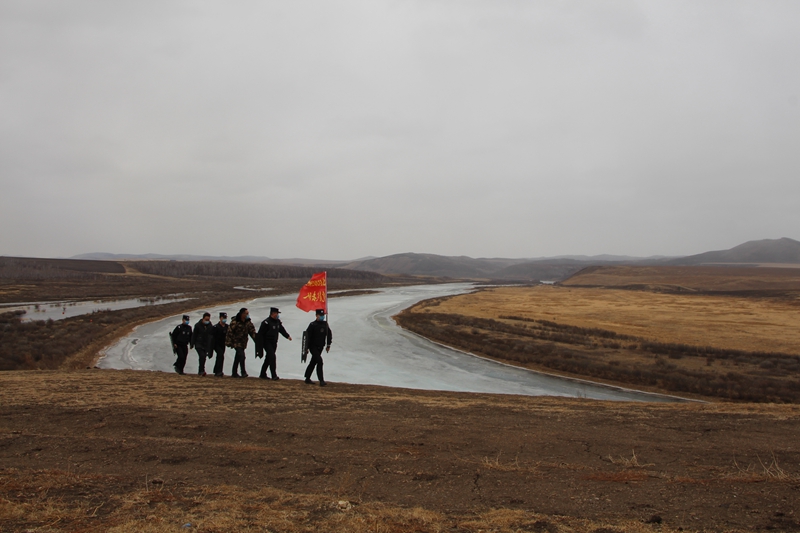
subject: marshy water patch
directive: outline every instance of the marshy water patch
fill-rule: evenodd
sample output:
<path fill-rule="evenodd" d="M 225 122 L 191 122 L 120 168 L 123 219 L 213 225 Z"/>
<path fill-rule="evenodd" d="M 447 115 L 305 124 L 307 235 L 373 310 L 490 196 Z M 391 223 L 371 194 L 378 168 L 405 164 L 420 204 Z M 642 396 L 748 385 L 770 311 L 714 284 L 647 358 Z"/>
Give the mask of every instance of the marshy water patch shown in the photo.
<path fill-rule="evenodd" d="M 105 311 L 112 311 L 147 306 L 153 306 L 190 300 L 191 298 L 175 296 L 149 297 L 115 300 L 95 300 L 87 301 L 71 300 L 32 302 L 23 302 L 0 305 L 0 312 L 24 311 L 21 321 L 58 320 Z"/>

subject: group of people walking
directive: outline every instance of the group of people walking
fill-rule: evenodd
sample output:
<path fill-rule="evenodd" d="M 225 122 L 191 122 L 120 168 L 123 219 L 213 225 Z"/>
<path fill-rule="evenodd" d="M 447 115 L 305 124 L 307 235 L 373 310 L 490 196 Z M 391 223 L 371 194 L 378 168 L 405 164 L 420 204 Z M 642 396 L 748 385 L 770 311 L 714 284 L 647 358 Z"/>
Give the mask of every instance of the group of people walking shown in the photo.
<path fill-rule="evenodd" d="M 223 368 L 226 348 L 233 348 L 234 356 L 231 377 L 236 378 L 248 377 L 245 366 L 245 352 L 250 338 L 255 342 L 256 358 L 264 357 L 259 377 L 263 379 L 280 380 L 276 372 L 277 360 L 276 354 L 279 334 L 291 341 L 291 337 L 281 322 L 279 309 L 272 307 L 269 316 L 262 321 L 257 332 L 246 308 L 241 308 L 228 325 L 228 315 L 224 312 L 219 313 L 219 320 L 217 324 L 211 324 L 211 313 L 205 312 L 200 320 L 191 328 L 189 315 L 183 315 L 182 322 L 170 334 L 173 350 L 177 358 L 173 366 L 178 374 L 183 375 L 189 350 L 194 349 L 198 356 L 198 375 L 206 376 L 206 360 L 216 356 L 213 371 L 214 376 L 224 377 Z M 312 355 L 305 372 L 305 383 L 314 384 L 311 377 L 315 370 L 320 386 L 326 386 L 323 370 L 322 350 L 329 352 L 332 342 L 332 332 L 327 322 L 324 309 L 317 309 L 314 321 L 310 323 L 304 334 L 303 361 L 306 361 L 306 351 Z"/>

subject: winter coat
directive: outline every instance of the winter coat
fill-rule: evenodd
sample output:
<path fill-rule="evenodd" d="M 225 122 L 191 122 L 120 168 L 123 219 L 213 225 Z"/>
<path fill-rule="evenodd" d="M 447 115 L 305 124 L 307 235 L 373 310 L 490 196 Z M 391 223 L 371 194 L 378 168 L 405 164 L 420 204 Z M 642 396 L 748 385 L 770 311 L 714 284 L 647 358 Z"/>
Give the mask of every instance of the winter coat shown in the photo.
<path fill-rule="evenodd" d="M 332 332 L 327 322 L 318 320 L 310 323 L 306 331 L 306 340 L 308 348 L 323 348 L 327 345 L 330 346 L 332 342 Z"/>
<path fill-rule="evenodd" d="M 245 349 L 248 344 L 248 336 L 255 341 L 256 332 L 252 321 L 248 318 L 244 321 L 240 321 L 237 317 L 232 320 L 227 332 L 225 344 L 229 347 L 236 349 L 238 348 Z"/>
<path fill-rule="evenodd" d="M 214 327 L 211 323 L 205 324 L 200 320 L 195 324 L 193 332 L 191 345 L 207 352 L 211 351 L 213 347 L 213 339 Z"/>
<path fill-rule="evenodd" d="M 279 334 L 288 339 L 290 336 L 283 326 L 281 321 L 279 319 L 275 319 L 269 317 L 262 322 L 258 331 L 258 335 L 261 339 L 261 343 L 264 345 L 276 345 L 278 341 L 278 336 Z"/>
<path fill-rule="evenodd" d="M 171 337 L 173 344 L 181 346 L 187 346 L 191 343 L 192 335 L 192 329 L 189 325 L 181 323 L 172 331 Z"/>
<path fill-rule="evenodd" d="M 216 323 L 213 328 L 214 336 L 214 341 L 213 346 L 216 351 L 224 351 L 225 346 L 226 342 L 226 338 L 229 327 L 227 324 L 222 324 Z"/>

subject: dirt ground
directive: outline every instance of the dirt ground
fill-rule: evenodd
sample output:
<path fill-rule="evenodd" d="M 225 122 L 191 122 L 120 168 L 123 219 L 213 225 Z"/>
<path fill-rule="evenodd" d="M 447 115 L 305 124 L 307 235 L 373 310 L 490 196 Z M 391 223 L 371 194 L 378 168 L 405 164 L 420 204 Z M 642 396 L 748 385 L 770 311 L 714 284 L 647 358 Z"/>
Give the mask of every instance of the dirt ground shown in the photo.
<path fill-rule="evenodd" d="M 71 372 L 0 372 L 0 531 L 448 531 L 635 532 L 800 530 L 800 406 L 736 404 L 664 405 L 403 390 L 332 383 L 325 389 L 295 381 L 239 380 L 145 372 L 88 370 Z"/>

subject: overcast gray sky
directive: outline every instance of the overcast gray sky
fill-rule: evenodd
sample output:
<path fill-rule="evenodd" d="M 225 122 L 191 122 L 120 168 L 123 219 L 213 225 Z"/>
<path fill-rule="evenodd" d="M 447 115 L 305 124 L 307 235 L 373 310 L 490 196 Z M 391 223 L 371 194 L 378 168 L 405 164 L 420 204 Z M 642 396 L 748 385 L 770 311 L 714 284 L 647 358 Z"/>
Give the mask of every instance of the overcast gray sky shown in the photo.
<path fill-rule="evenodd" d="M 412 251 L 453 255 L 523 257 L 565 254 L 679 255 L 731 247 L 747 240 L 800 235 L 800 1 L 651 1 L 379 0 L 349 1 L 0 1 L 0 255 L 67 256 L 87 252 L 241 255 L 343 259 Z"/>

